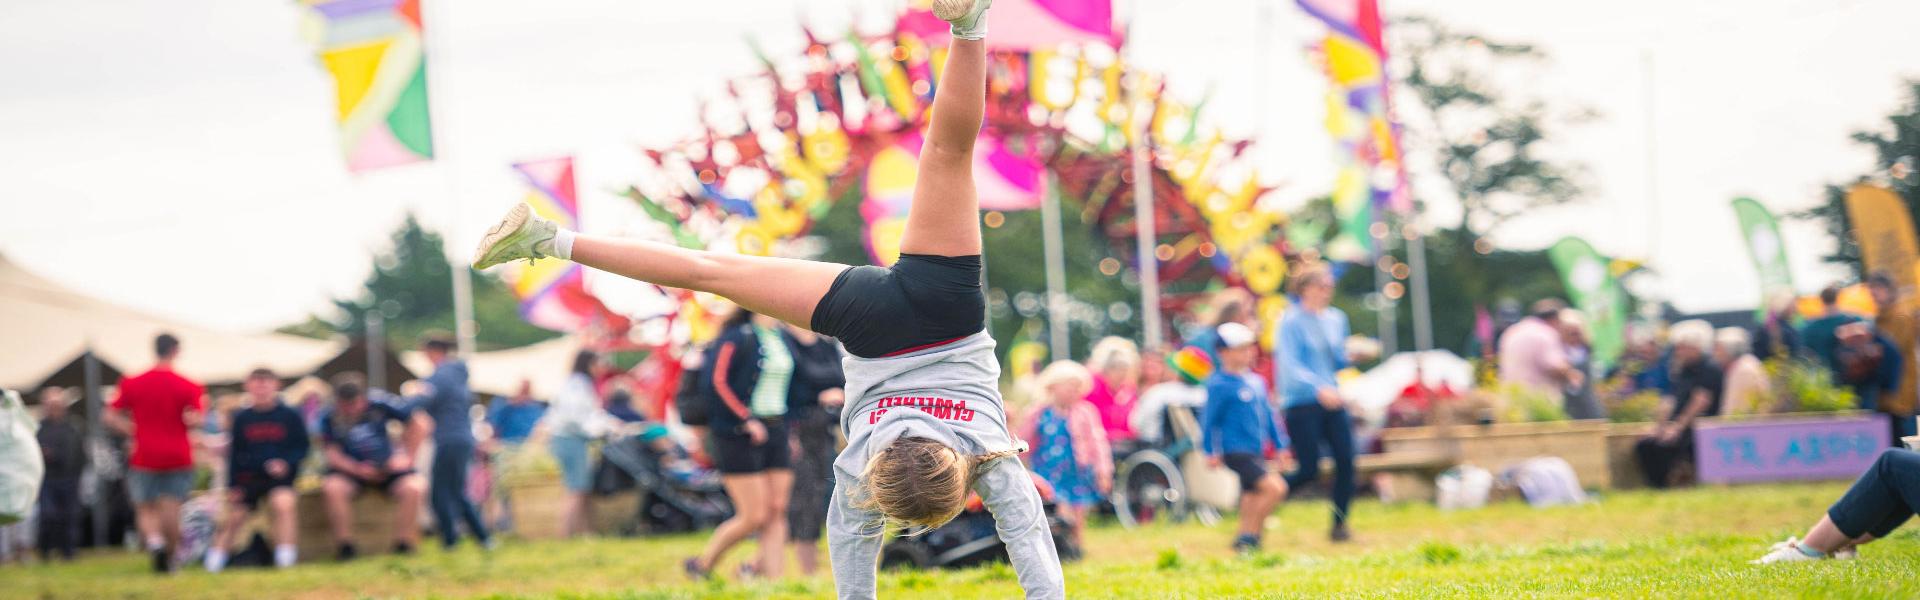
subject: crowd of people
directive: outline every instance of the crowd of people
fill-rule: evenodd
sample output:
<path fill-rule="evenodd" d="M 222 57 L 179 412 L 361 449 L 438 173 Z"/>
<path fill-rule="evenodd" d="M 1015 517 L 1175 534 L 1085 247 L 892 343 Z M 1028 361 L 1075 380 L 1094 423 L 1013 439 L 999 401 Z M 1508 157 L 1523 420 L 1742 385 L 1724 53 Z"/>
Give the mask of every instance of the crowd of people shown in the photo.
<path fill-rule="evenodd" d="M 1635 454 L 1646 482 L 1660 489 L 1688 480 L 1695 424 L 1702 418 L 1793 411 L 1801 404 L 1781 372 L 1801 369 L 1816 372 L 1834 387 L 1851 393 L 1854 407 L 1887 415 L 1893 445 L 1915 432 L 1916 379 L 1920 379 L 1920 348 L 1916 346 L 1917 318 L 1902 300 L 1897 283 L 1879 272 L 1865 282 L 1876 306 L 1875 314 L 1855 314 L 1840 307 L 1840 287 L 1828 287 L 1819 294 L 1820 312 L 1800 320 L 1791 297 L 1775 301 L 1755 328 L 1714 327 L 1704 320 L 1683 320 L 1666 327 L 1663 345 L 1651 329 L 1631 330 L 1625 354 L 1610 373 L 1593 372 L 1585 360 L 1589 350 L 1581 315 L 1554 298 L 1537 302 L 1528 315 L 1502 330 L 1491 354 L 1497 356 L 1497 374 L 1503 386 L 1552 397 L 1570 418 L 1606 418 L 1611 404 L 1635 395 L 1656 395 L 1664 409 L 1652 415 L 1653 433 L 1636 445 Z M 1603 392 L 1593 384 L 1597 378 L 1610 383 Z"/>

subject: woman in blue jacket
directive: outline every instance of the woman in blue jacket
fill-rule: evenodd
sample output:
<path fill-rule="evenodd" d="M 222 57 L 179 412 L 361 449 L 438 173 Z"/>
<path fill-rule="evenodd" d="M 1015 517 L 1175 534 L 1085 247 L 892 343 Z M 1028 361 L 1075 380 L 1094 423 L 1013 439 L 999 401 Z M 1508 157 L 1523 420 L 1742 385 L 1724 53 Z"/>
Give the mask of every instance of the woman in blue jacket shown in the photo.
<path fill-rule="evenodd" d="M 1285 479 L 1292 489 L 1318 480 L 1322 445 L 1331 453 L 1335 468 L 1332 495 L 1334 510 L 1330 538 L 1337 543 L 1351 539 L 1347 523 L 1348 509 L 1356 486 L 1354 462 L 1355 454 L 1351 420 L 1337 386 L 1336 373 L 1350 364 L 1343 345 L 1350 331 L 1346 314 L 1331 305 L 1334 288 L 1334 276 L 1322 265 L 1305 266 L 1293 276 L 1291 292 L 1298 302 L 1287 310 L 1279 323 L 1276 338 L 1275 374 L 1283 401 L 1286 429 L 1294 441 L 1298 468 Z"/>

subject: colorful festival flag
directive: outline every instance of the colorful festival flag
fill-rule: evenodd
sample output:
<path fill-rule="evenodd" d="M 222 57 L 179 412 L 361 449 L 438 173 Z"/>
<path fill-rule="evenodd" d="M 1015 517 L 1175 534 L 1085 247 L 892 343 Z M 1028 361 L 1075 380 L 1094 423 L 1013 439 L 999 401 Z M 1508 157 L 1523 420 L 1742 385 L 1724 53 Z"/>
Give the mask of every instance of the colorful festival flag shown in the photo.
<path fill-rule="evenodd" d="M 1782 236 L 1775 216 L 1765 207 L 1751 198 L 1740 197 L 1733 200 L 1732 204 L 1752 262 L 1758 273 L 1760 281 L 1760 305 L 1763 312 L 1769 303 L 1779 296 L 1793 294 L 1794 287 Z"/>
<path fill-rule="evenodd" d="M 1373 251 L 1370 230 L 1375 209 L 1386 208 L 1405 215 L 1413 209 L 1401 156 L 1398 124 L 1393 120 L 1382 25 L 1376 0 L 1297 0 L 1298 6 L 1328 27 L 1327 35 L 1315 48 L 1329 82 L 1325 126 L 1336 142 L 1338 166 L 1331 197 L 1340 223 L 1339 234 L 1328 243 L 1328 256 L 1341 260 L 1362 260 Z"/>
<path fill-rule="evenodd" d="M 337 103 L 336 121 L 341 133 L 341 149 L 352 172 L 429 160 L 434 156 L 429 107 L 420 0 L 302 0 L 308 11 L 308 23 L 320 60 L 335 80 Z"/>
<path fill-rule="evenodd" d="M 873 156 L 866 175 L 865 198 L 861 206 L 861 213 L 866 224 L 864 241 L 874 264 L 891 265 L 897 260 L 918 171 L 917 163 L 923 139 L 916 131 L 899 138 Z M 1037 156 L 1011 147 L 1003 138 L 995 136 L 980 140 L 974 147 L 974 176 L 981 210 L 1019 211 L 1037 209 L 1046 188 L 1045 168 Z"/>
<path fill-rule="evenodd" d="M 1611 366 L 1624 349 L 1624 332 L 1627 313 L 1627 299 L 1617 278 L 1612 275 L 1608 258 L 1600 254 L 1587 242 L 1579 238 L 1569 237 L 1561 240 L 1548 249 L 1549 257 L 1561 276 L 1572 304 L 1586 316 L 1589 329 L 1592 363 L 1597 370 L 1603 372 Z"/>
<path fill-rule="evenodd" d="M 583 332 L 596 325 L 623 332 L 627 320 L 612 313 L 584 287 L 583 269 L 576 263 L 559 260 L 540 260 L 521 266 L 508 276 L 512 291 L 521 301 L 521 314 L 525 320 L 537 326 L 558 331 Z M 579 223 L 573 161 L 571 156 L 513 164 L 513 168 L 530 187 L 523 199 L 536 213 L 565 229 L 579 230 Z"/>
<path fill-rule="evenodd" d="M 995 0 L 990 23 L 992 34 L 985 39 L 989 48 L 999 50 L 1025 50 L 1050 47 L 1062 44 L 1103 44 L 1117 48 L 1122 42 L 1121 30 L 1113 23 L 1112 0 Z M 899 21 L 899 31 L 916 35 L 932 44 L 947 45 L 950 35 L 949 25 L 932 14 L 930 0 L 914 0 Z"/>

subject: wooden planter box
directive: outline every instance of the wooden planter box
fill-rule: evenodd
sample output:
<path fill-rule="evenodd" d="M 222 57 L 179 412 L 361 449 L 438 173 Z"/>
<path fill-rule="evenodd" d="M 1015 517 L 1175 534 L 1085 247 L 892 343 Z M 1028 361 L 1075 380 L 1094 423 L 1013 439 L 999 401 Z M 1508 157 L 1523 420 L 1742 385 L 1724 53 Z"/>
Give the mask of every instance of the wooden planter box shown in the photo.
<path fill-rule="evenodd" d="M 1608 424 L 1601 421 L 1568 421 L 1562 422 L 1437 426 L 1387 429 L 1382 434 L 1383 447 L 1388 452 L 1403 452 L 1445 456 L 1457 464 L 1472 464 L 1497 473 L 1508 465 L 1526 459 L 1542 456 L 1554 456 L 1567 460 L 1583 485 L 1590 488 L 1606 488 L 1612 486 L 1612 473 L 1607 448 Z"/>

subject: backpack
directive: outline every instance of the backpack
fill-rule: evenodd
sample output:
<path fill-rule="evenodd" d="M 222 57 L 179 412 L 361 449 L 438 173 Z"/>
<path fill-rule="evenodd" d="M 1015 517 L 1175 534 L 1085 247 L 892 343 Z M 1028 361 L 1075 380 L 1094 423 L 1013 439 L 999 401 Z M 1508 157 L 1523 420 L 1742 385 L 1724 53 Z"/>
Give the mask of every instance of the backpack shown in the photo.
<path fill-rule="evenodd" d="M 1879 371 L 1883 355 L 1882 349 L 1875 336 L 1869 331 L 1851 331 L 1846 334 L 1840 335 L 1834 356 L 1836 372 L 1844 383 L 1861 383 L 1873 380 Z"/>
<path fill-rule="evenodd" d="M 701 351 L 704 358 L 697 366 L 687 368 L 682 371 L 673 403 L 682 424 L 692 427 L 706 427 L 710 420 L 710 405 L 707 398 L 713 391 L 713 386 L 706 367 L 714 357 L 704 356 L 712 353 L 710 349 Z"/>

